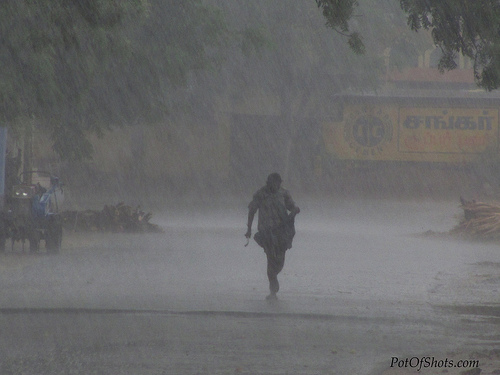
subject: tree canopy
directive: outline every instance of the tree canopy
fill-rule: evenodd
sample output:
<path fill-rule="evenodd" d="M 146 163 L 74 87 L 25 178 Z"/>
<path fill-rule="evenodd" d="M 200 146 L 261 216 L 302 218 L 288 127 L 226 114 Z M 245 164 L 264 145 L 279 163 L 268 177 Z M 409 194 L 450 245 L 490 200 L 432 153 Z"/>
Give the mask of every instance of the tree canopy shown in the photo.
<path fill-rule="evenodd" d="M 459 54 L 469 57 L 473 62 L 475 80 L 480 87 L 490 91 L 500 88 L 500 4 L 495 0 L 474 1 L 466 0 L 400 0 L 400 6 L 406 12 L 408 26 L 415 31 L 422 30 L 430 30 L 435 44 L 443 51 L 438 66 L 441 71 L 456 69 L 456 59 Z M 318 7 L 322 9 L 327 25 L 343 34 L 347 35 L 349 44 L 355 52 L 362 52 L 364 44 L 360 35 L 356 32 L 351 32 L 350 25 L 359 4 L 357 0 L 316 0 Z"/>
<path fill-rule="evenodd" d="M 472 1 L 464 0 L 430 1 L 423 0 L 400 0 L 401 5 L 408 15 L 408 24 L 412 30 L 426 29 L 431 30 L 434 41 L 444 52 L 439 62 L 439 69 L 444 70 L 450 70 L 456 68 L 455 62 L 458 52 L 468 57 L 473 61 L 475 79 L 479 86 L 489 90 L 497 89 L 500 85 L 500 3 L 495 0 Z"/>
<path fill-rule="evenodd" d="M 260 83 L 284 95 L 289 92 L 307 93 L 310 88 L 326 82 L 324 74 L 335 78 L 334 85 L 358 87 L 374 82 L 374 75 L 365 73 L 380 71 L 381 56 L 376 56 L 374 45 L 380 51 L 387 47 L 376 38 L 391 42 L 394 47 L 407 51 L 410 45 L 405 30 L 430 29 L 434 42 L 444 51 L 439 66 L 442 70 L 455 68 L 455 54 L 460 53 L 473 59 L 476 82 L 489 91 L 500 87 L 500 6 L 496 1 L 436 0 L 322 0 L 308 3 L 294 2 L 203 0 L 52 0 L 50 4 L 28 0 L 5 0 L 0 3 L 0 118 L 4 123 L 13 124 L 22 117 L 31 119 L 52 138 L 54 150 L 65 159 L 77 159 L 91 155 L 92 147 L 87 138 L 89 134 L 101 134 L 114 126 L 131 123 L 153 122 L 164 117 L 172 101 L 179 100 L 177 87 L 188 87 L 192 71 L 213 71 L 238 55 L 239 63 L 227 69 L 226 82 L 230 82 L 233 90 L 239 90 L 238 83 L 255 85 Z M 327 42 L 308 23 L 317 22 L 308 12 L 315 5 L 319 7 L 326 24 L 347 39 L 347 48 L 367 57 L 365 62 L 344 52 L 338 41 Z M 228 26 L 228 14 L 236 20 L 240 14 L 248 18 L 244 23 Z M 394 5 L 406 13 L 407 25 L 400 23 L 400 15 L 394 16 Z M 255 75 L 237 74 L 255 68 Z M 402 57 L 391 62 L 405 64 Z M 222 86 L 217 81 L 212 87 Z M 210 73 L 203 79 L 210 80 Z"/>
<path fill-rule="evenodd" d="M 65 159 L 79 159 L 89 157 L 93 151 L 87 136 L 93 133 L 99 135 L 113 126 L 158 118 L 166 110 L 165 99 L 171 86 L 182 84 L 188 72 L 193 69 L 206 68 L 211 61 L 207 49 L 217 44 L 225 31 L 222 20 L 216 9 L 204 6 L 200 0 L 118 0 L 55 0 L 48 3 L 25 0 L 7 0 L 0 3 L 0 117 L 4 123 L 14 123 L 18 117 L 32 118 L 39 128 L 51 136 L 55 152 Z"/>
<path fill-rule="evenodd" d="M 51 134 L 56 151 L 69 157 L 79 154 L 88 154 L 90 146 L 83 135 L 86 132 L 98 131 L 100 128 L 88 121 L 84 121 L 81 110 L 89 104 L 91 90 L 95 79 L 104 68 L 103 62 L 124 45 L 114 30 L 129 19 L 138 17 L 146 12 L 146 4 L 141 0 L 129 0 L 121 2 L 109 2 L 101 0 L 83 0 L 71 2 L 60 0 L 51 1 L 50 6 L 45 3 L 25 0 L 8 0 L 0 2 L 0 115 L 4 123 L 9 123 L 21 116 L 32 118 L 45 124 L 45 130 Z"/>
<path fill-rule="evenodd" d="M 327 26 L 335 30 L 348 38 L 348 43 L 355 53 L 362 53 L 366 50 L 359 33 L 350 31 L 349 21 L 352 19 L 355 9 L 359 4 L 357 0 L 316 0 L 318 7 L 322 9 L 323 15 L 325 17 Z"/>

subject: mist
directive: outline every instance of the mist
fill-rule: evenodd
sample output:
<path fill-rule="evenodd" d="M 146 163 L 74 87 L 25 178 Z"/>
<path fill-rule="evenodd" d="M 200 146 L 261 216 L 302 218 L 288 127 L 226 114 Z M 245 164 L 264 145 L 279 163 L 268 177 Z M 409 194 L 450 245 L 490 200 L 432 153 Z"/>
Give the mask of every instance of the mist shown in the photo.
<path fill-rule="evenodd" d="M 367 51 L 356 55 L 344 33 L 330 28 L 316 1 L 214 0 L 178 2 L 151 0 L 148 8 L 131 11 L 128 7 L 94 18 L 77 10 L 73 37 L 54 47 L 62 59 L 54 59 L 59 74 L 45 88 L 33 82 L 22 102 L 32 104 L 32 113 L 9 117 L 8 151 L 19 150 L 20 172 L 29 169 L 50 171 L 64 183 L 65 201 L 61 210 L 77 212 L 65 223 L 60 253 L 30 252 L 17 240 L 0 255 L 0 332 L 0 372 L 7 374 L 35 373 L 212 374 L 402 374 L 415 369 L 391 366 L 391 358 L 433 357 L 454 360 L 479 358 L 483 371 L 498 370 L 498 288 L 500 281 L 497 241 L 476 241 L 451 232 L 464 217 L 460 199 L 494 202 L 500 194 L 498 93 L 477 90 L 470 59 L 457 57 L 457 72 L 438 73 L 440 52 L 429 33 L 411 31 L 398 2 L 361 1 L 349 23 L 350 31 L 360 33 Z M 256 215 L 249 238 L 245 238 L 249 204 L 270 173 L 277 172 L 298 208 L 292 248 L 287 250 L 277 300 L 266 299 L 270 289 L 264 251 L 253 238 L 259 222 Z M 138 209 L 138 221 L 147 216 L 162 231 L 133 233 L 116 224 L 109 232 L 96 225 L 78 228 L 78 216 L 122 202 Z M 23 62 L 24 73 L 41 62 L 33 57 Z M 34 45 L 33 56 L 45 45 Z"/>

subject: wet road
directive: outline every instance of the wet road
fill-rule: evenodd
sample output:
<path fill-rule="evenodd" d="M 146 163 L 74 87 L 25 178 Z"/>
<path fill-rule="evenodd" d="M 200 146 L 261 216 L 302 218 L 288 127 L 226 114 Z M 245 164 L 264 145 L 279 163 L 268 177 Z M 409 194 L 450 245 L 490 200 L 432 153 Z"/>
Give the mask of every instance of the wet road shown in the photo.
<path fill-rule="evenodd" d="M 378 201 L 304 202 L 296 222 L 297 233 L 293 248 L 288 252 L 284 271 L 280 275 L 281 288 L 278 302 L 270 303 L 264 300 L 267 290 L 264 254 L 253 241 L 246 248 L 244 236 L 246 219 L 245 201 L 228 209 L 172 210 L 153 219 L 165 229 L 165 233 L 136 235 L 66 233 L 62 252 L 56 256 L 22 253 L 17 245 L 15 252 L 0 255 L 0 374 L 374 374 L 389 368 L 392 356 L 442 355 L 458 348 L 498 347 L 500 337 L 495 309 L 480 315 L 470 308 L 478 305 L 490 307 L 499 302 L 500 274 L 498 245 L 469 243 L 442 236 L 424 236 L 425 231 L 444 232 L 452 228 L 460 211 L 456 204 L 443 202 L 400 202 Z"/>

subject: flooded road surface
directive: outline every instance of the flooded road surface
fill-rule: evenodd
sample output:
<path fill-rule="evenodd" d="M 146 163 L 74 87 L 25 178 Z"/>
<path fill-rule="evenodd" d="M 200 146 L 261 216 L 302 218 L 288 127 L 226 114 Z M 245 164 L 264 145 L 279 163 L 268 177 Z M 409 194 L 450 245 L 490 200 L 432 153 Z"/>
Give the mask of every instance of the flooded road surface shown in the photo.
<path fill-rule="evenodd" d="M 460 241 L 445 235 L 425 235 L 449 231 L 456 223 L 460 210 L 456 203 L 369 201 L 316 202 L 300 203 L 302 211 L 296 221 L 297 234 L 280 277 L 281 288 L 278 301 L 270 303 L 264 299 L 268 292 L 264 253 L 253 240 L 245 247 L 246 201 L 229 209 L 172 210 L 155 216 L 154 221 L 166 230 L 162 234 L 142 234 L 66 233 L 61 254 L 53 255 L 22 253 L 18 244 L 15 251 L 0 255 L 0 374 L 374 374 L 390 370 L 391 359 L 426 355 L 442 357 L 454 351 L 462 353 L 498 349 L 500 340 L 499 318 L 500 254 L 498 245 Z M 434 374 L 435 369 L 422 369 L 420 373 Z"/>

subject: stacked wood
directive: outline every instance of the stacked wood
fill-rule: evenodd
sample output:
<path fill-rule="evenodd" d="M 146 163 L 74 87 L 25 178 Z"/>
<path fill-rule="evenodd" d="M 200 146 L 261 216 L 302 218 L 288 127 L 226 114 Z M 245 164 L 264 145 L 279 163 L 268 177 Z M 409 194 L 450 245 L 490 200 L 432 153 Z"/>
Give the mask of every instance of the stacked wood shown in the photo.
<path fill-rule="evenodd" d="M 496 202 L 496 204 L 473 201 L 466 201 L 461 197 L 461 207 L 464 211 L 464 217 L 453 231 L 453 232 L 466 235 L 473 238 L 488 239 L 500 239 L 500 204 Z"/>
<path fill-rule="evenodd" d="M 149 222 L 153 214 L 142 211 L 139 206 L 133 208 L 121 202 L 116 205 L 105 205 L 101 211 L 96 210 L 72 211 L 66 211 L 62 212 L 63 221 L 65 228 L 73 231 L 84 232 L 92 231 L 109 232 L 124 232 L 128 233 L 149 232 L 162 232 L 162 229 L 157 225 Z"/>

